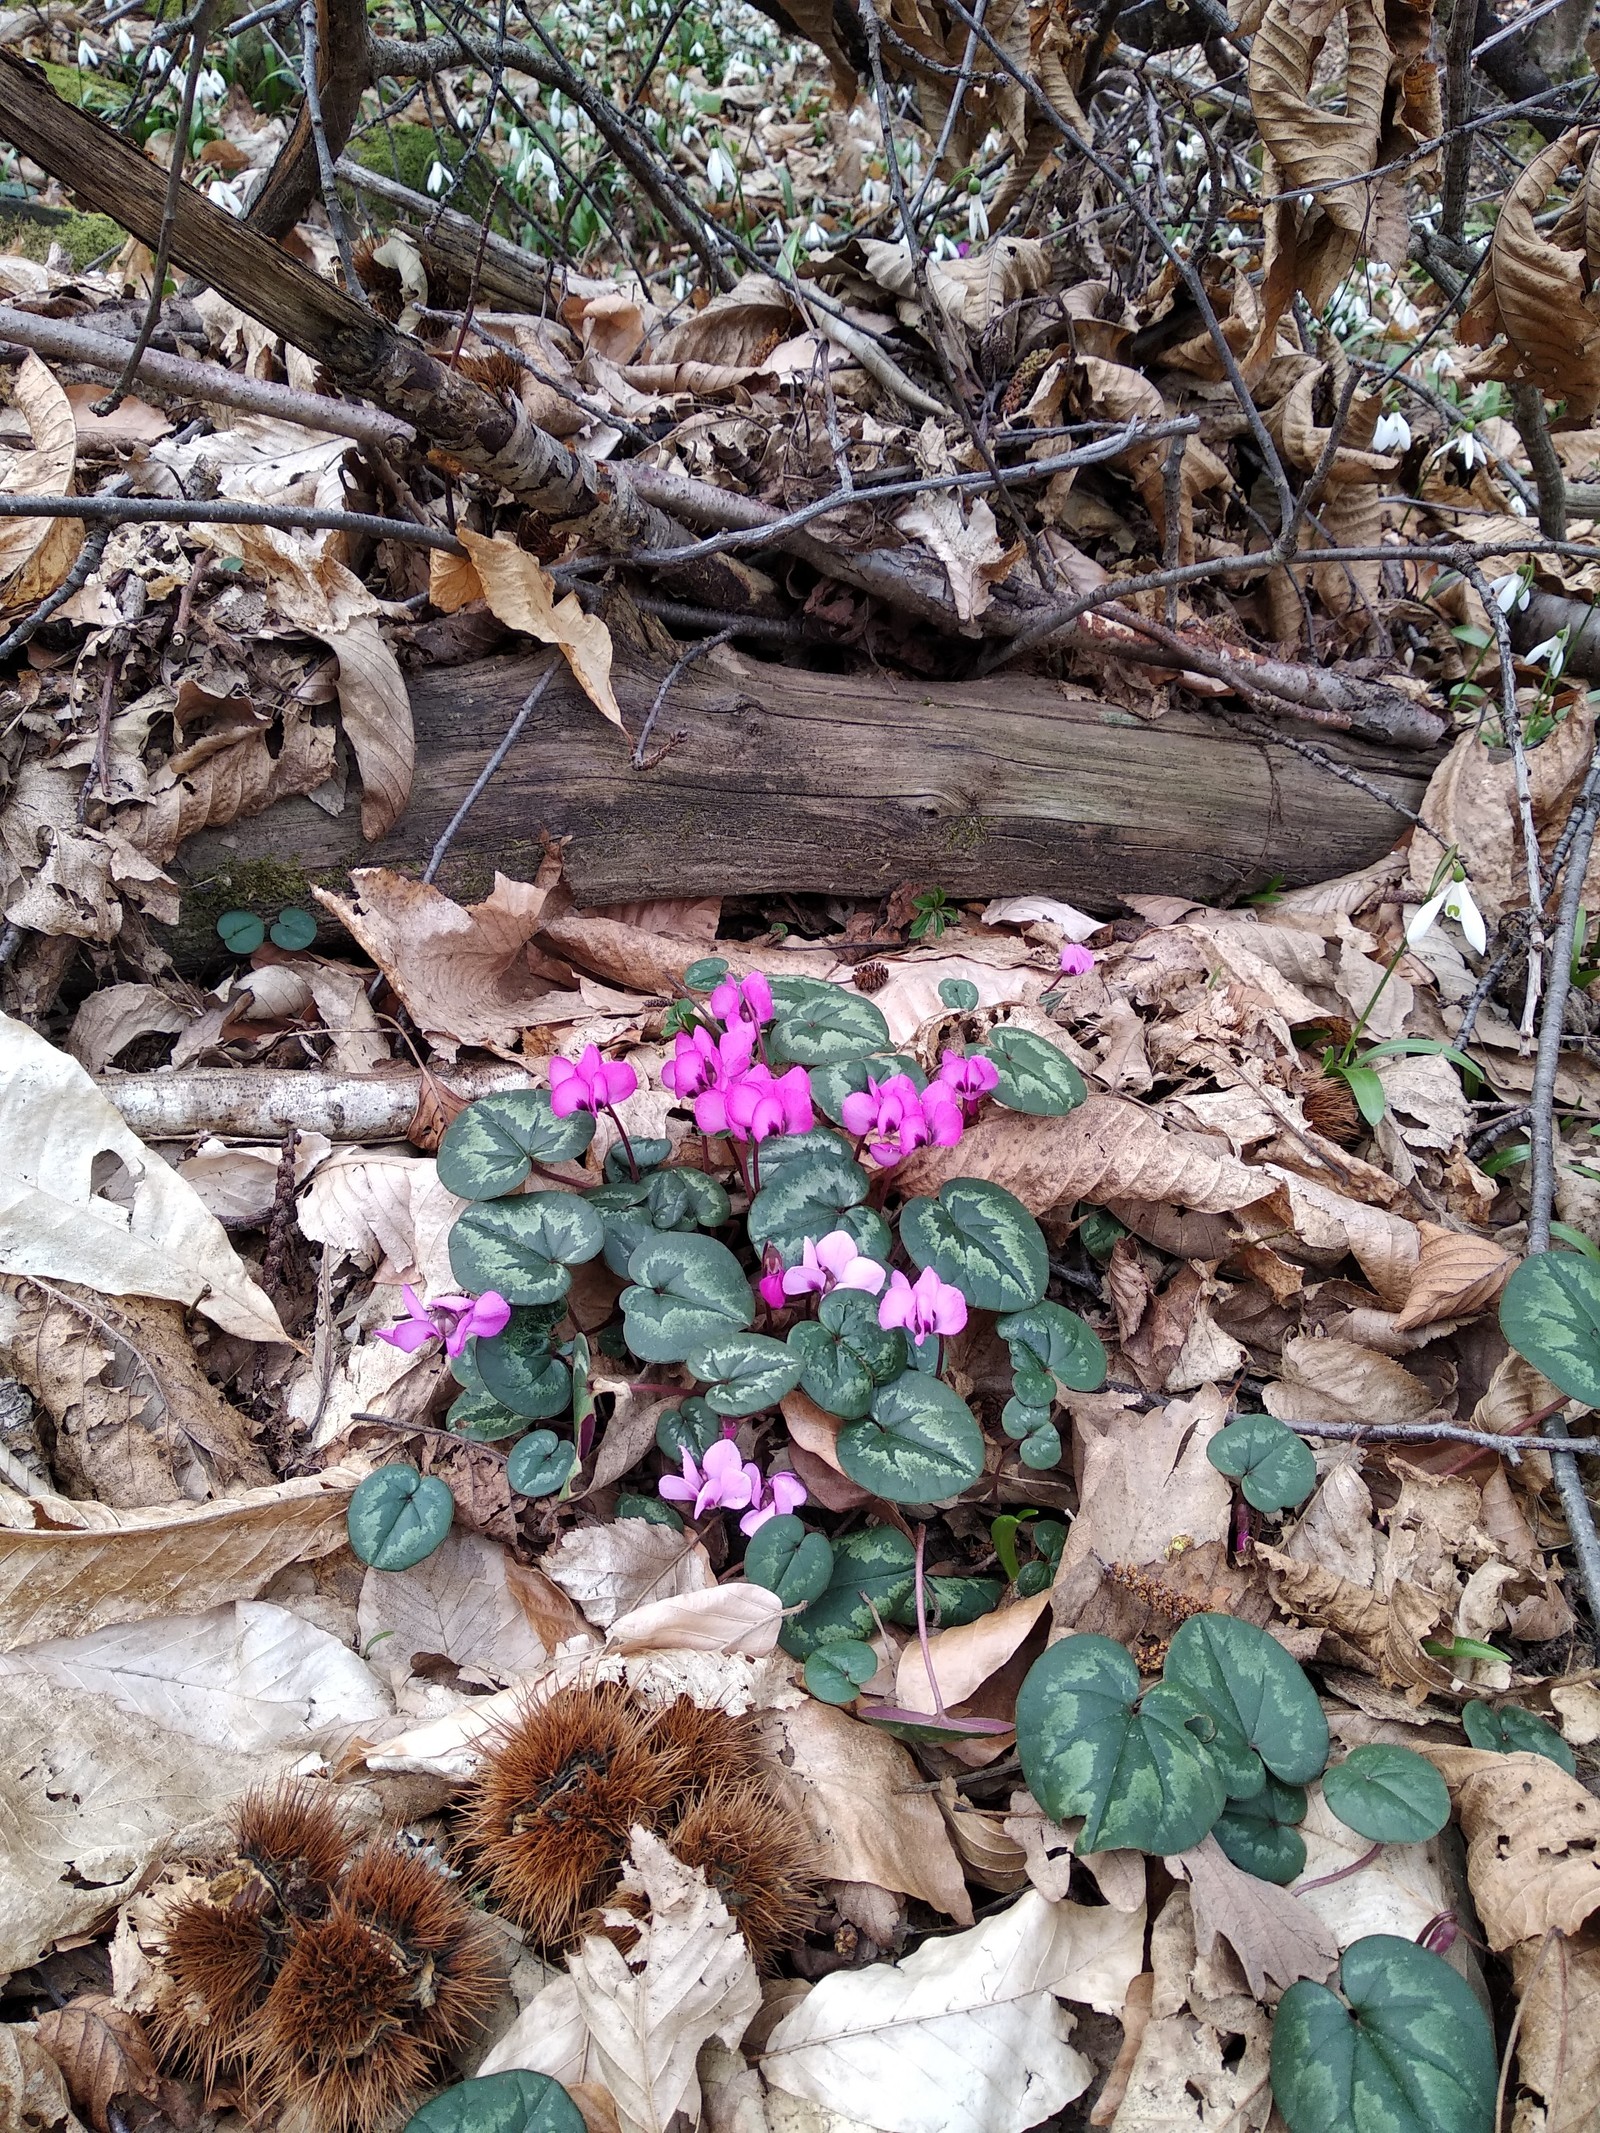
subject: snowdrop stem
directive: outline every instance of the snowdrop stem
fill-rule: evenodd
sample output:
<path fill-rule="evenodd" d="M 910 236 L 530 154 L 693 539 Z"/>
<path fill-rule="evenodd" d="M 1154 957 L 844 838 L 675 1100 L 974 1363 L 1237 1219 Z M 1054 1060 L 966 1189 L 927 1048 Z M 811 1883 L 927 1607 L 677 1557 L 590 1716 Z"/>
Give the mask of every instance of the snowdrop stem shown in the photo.
<path fill-rule="evenodd" d="M 1356 1050 L 1378 1002 L 1410 945 L 1402 932 L 1401 941 L 1387 963 L 1371 993 L 1362 1008 L 1349 1036 L 1334 1062 L 1337 1067 L 1347 1067 L 1354 1062 Z M 1452 877 L 1456 863 L 1456 846 L 1450 845 L 1445 851 L 1436 866 L 1424 902 L 1430 900 Z"/>

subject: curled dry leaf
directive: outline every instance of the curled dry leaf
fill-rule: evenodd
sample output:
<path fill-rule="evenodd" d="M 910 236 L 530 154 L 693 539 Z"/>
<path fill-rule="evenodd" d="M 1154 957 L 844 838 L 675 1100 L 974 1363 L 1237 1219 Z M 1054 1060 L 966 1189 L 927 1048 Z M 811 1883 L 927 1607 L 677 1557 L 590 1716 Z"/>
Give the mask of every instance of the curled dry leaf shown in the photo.
<path fill-rule="evenodd" d="M 1421 1420 L 1435 1406 L 1434 1394 L 1426 1384 L 1393 1359 L 1339 1339 L 1296 1334 L 1284 1342 L 1279 1378 L 1265 1388 L 1263 1403 L 1269 1413 L 1286 1422 L 1340 1421 L 1401 1423 Z"/>
<path fill-rule="evenodd" d="M 10 396 L 27 420 L 32 442 L 30 450 L 9 454 L 0 476 L 0 492 L 9 495 L 60 495 L 72 493 L 78 433 L 70 400 L 47 366 L 30 351 L 17 372 Z M 70 570 L 84 538 L 83 524 L 75 519 L 16 519 L 0 521 L 0 608 L 7 616 L 32 607 L 57 588 Z"/>
<path fill-rule="evenodd" d="M 1463 343 L 1485 346 L 1503 332 L 1509 345 L 1502 362 L 1478 367 L 1480 375 L 1520 376 L 1534 383 L 1545 396 L 1565 400 L 1569 420 L 1587 419 L 1600 399 L 1600 311 L 1593 291 L 1597 261 L 1593 194 L 1600 177 L 1592 168 L 1597 132 L 1572 130 L 1551 143 L 1520 172 L 1501 203 L 1488 254 L 1458 328 Z M 1569 167 L 1577 165 L 1581 180 L 1571 205 L 1549 229 L 1537 226 L 1547 197 Z"/>
<path fill-rule="evenodd" d="M 449 1293 L 457 1287 L 447 1257 L 449 1232 L 464 1203 L 439 1183 L 435 1161 L 389 1150 L 375 1151 L 357 1147 L 338 1150 L 314 1175 L 297 1203 L 301 1234 L 378 1271 L 390 1283 L 410 1282 L 426 1295 Z"/>
<path fill-rule="evenodd" d="M 1284 1610 L 1308 1623 L 1337 1631 L 1385 1686 L 1405 1690 L 1410 1701 L 1420 1702 L 1429 1691 L 1449 1691 L 1452 1679 L 1449 1668 L 1429 1658 L 1421 1649 L 1422 1639 L 1437 1636 L 1453 1610 L 1435 1595 L 1402 1578 L 1391 1581 L 1386 1599 L 1327 1570 L 1300 1561 L 1259 1541 L 1255 1552 L 1271 1572 L 1272 1595 Z"/>
<path fill-rule="evenodd" d="M 102 1994 L 84 1994 L 60 2008 L 47 2009 L 37 2023 L 36 2038 L 60 2066 L 75 2104 L 100 2133 L 110 2133 L 109 2108 L 134 2096 L 154 2104 L 163 2101 L 163 2082 L 141 2022 Z"/>
<path fill-rule="evenodd" d="M 607 1634 L 607 1649 L 632 1654 L 653 1651 L 707 1651 L 758 1658 L 774 1650 L 783 1621 L 783 1604 L 776 1592 L 743 1581 L 641 1605 L 612 1621 Z M 648 1522 L 631 1520 L 620 1522 L 629 1525 Z"/>
<path fill-rule="evenodd" d="M 1160 1560 L 1180 1536 L 1189 1544 L 1224 1540 L 1228 1529 L 1230 1486 L 1206 1458 L 1206 1446 L 1226 1423 L 1226 1402 L 1213 1385 L 1149 1415 L 1092 1413 L 1084 1402 L 1070 1403 L 1081 1444 L 1080 1509 L 1070 1528 L 1062 1559 L 1063 1570 L 1089 1558 L 1142 1565 Z"/>
<path fill-rule="evenodd" d="M 230 1333 L 255 1342 L 287 1339 L 273 1304 L 246 1271 L 227 1234 L 186 1183 L 139 1141 L 81 1066 L 23 1023 L 0 1017 L 0 1271 L 79 1283 L 104 1294 L 160 1297 L 196 1307 Z M 105 1169 L 124 1183 L 125 1205 L 109 1197 L 98 1174 Z"/>
<path fill-rule="evenodd" d="M 1199 1952 L 1209 1956 L 1219 1936 L 1231 1945 L 1257 1998 L 1265 1998 L 1270 1984 L 1283 1988 L 1304 1977 L 1324 1981 L 1338 1961 L 1339 1945 L 1316 1914 L 1289 1891 L 1247 1873 L 1232 1863 L 1211 1834 L 1196 1847 L 1166 1862 L 1169 1870 L 1190 1882 L 1193 1923 Z"/>
<path fill-rule="evenodd" d="M 540 1559 L 543 1571 L 570 1598 L 597 1629 L 608 1630 L 623 1617 L 659 1603 L 711 1590 L 716 1582 L 705 1549 L 693 1535 L 640 1519 L 628 1519 L 576 1529 L 566 1534 Z"/>
<path fill-rule="evenodd" d="M 1094 2068 L 1068 2041 L 1074 2021 L 1055 2003 L 1062 1997 L 1115 2013 L 1142 1964 L 1145 1915 L 1052 1903 L 1030 1889 L 999 1915 L 949 1939 L 928 1941 L 902 1962 L 827 1976 L 772 2030 L 760 2063 L 769 2084 L 837 2111 L 868 2108 L 885 2133 L 1011 2133 L 1061 2110 L 1088 2086 Z"/>
<path fill-rule="evenodd" d="M 319 887 L 312 892 L 374 959 L 424 1033 L 447 1043 L 512 1047 L 550 983 L 533 975 L 525 951 L 535 932 L 547 897 L 559 876 L 559 860 L 546 860 L 532 885 L 497 874 L 491 896 L 476 905 L 462 907 L 436 888 L 380 868 L 352 870 L 355 901 L 346 901 Z"/>
<path fill-rule="evenodd" d="M 361 830 L 368 842 L 380 840 L 397 824 L 409 800 L 415 761 L 415 743 L 410 701 L 399 665 L 374 616 L 355 616 L 342 630 L 326 632 L 324 638 L 335 655 L 341 717 L 362 779 Z"/>
<path fill-rule="evenodd" d="M 1194 1983 L 1197 1955 L 1189 1889 L 1179 1887 L 1169 1897 L 1153 1927 L 1151 1937 L 1151 1999 L 1122 2102 L 1112 2122 L 1114 2133 L 1172 2133 L 1175 2099 L 1182 2099 L 1180 2126 L 1215 2126 L 1220 2133 L 1263 2133 L 1274 2110 L 1269 2083 L 1270 2020 L 1267 2011 L 1237 1994 L 1218 2004 L 1202 2000 Z M 1231 2040 L 1243 2039 L 1242 2053 Z M 1200 2003 L 1191 2012 L 1191 1994 Z"/>
<path fill-rule="evenodd" d="M 1517 2076 L 1525 2097 L 1517 2106 L 1516 2121 L 1541 2127 L 1541 2133 L 1585 2133 L 1600 2119 L 1600 1943 L 1591 1927 L 1578 1937 L 1555 1935 L 1519 1943 L 1510 1953 L 1521 2021 L 1517 2047 Z M 1528 2107 L 1530 2089 L 1544 2102 L 1542 2121 Z"/>
<path fill-rule="evenodd" d="M 1425 1223 L 1420 1225 L 1421 1253 L 1405 1305 L 1395 1321 L 1396 1331 L 1405 1331 L 1446 1319 L 1469 1317 L 1488 1308 L 1498 1296 L 1516 1263 L 1513 1257 L 1487 1237 Z"/>
<path fill-rule="evenodd" d="M 1529 1941 L 1538 1942 L 1549 1929 L 1572 1936 L 1600 1906 L 1600 1804 L 1582 1783 L 1544 1756 L 1524 1753 L 1503 1754 L 1423 1746 L 1451 1790 L 1467 1849 L 1467 1879 L 1490 1947 L 1498 1952 Z"/>
<path fill-rule="evenodd" d="M 936 1708 L 934 1683 L 947 1708 L 960 1706 L 1021 1649 L 1049 1607 L 1049 1590 L 992 1611 L 969 1624 L 937 1632 L 928 1638 L 927 1658 L 932 1664 L 932 1683 L 920 1643 L 909 1643 L 899 1657 L 894 1700 L 904 1709 L 932 1713 Z"/>
<path fill-rule="evenodd" d="M 91 1075 L 100 1076 L 126 1046 L 144 1034 L 177 1034 L 193 1019 L 193 1012 L 153 985 L 130 983 L 105 986 L 90 994 L 78 1009 L 68 1037 L 67 1049 Z"/>
<path fill-rule="evenodd" d="M 73 2111 L 59 2067 L 30 2030 L 21 2024 L 0 2025 L 0 2126 L 7 2133 L 83 2133 L 82 2123 Z"/>
<path fill-rule="evenodd" d="M 1020 545 L 1002 548 L 991 506 L 980 497 L 963 516 L 961 501 L 954 491 L 933 491 L 901 511 L 896 526 L 911 539 L 920 540 L 943 565 L 959 620 L 965 625 L 974 623 L 989 605 L 995 588 L 1009 573 L 1022 553 Z"/>
<path fill-rule="evenodd" d="M 489 539 L 462 527 L 459 535 L 469 552 L 470 563 L 434 555 L 429 594 L 446 614 L 481 596 L 502 624 L 559 647 L 580 686 L 610 722 L 621 730 L 623 721 L 610 681 L 613 651 L 610 633 L 600 617 L 586 614 L 576 593 L 569 592 L 557 601 L 553 581 L 536 558 L 508 539 Z"/>

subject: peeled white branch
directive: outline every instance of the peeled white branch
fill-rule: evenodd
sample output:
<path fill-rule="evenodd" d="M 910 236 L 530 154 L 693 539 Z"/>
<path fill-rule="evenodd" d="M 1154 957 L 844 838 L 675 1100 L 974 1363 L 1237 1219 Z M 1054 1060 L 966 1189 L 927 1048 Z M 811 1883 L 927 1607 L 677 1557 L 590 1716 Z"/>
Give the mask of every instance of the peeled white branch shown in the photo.
<path fill-rule="evenodd" d="M 419 1104 L 422 1076 L 416 1069 L 369 1075 L 266 1069 L 205 1068 L 105 1078 L 99 1085 L 135 1133 L 146 1142 L 177 1141 L 208 1135 L 278 1142 L 291 1127 L 336 1141 L 373 1142 L 403 1138 Z M 499 1090 L 529 1087 L 533 1077 L 515 1065 L 493 1062 L 453 1067 L 434 1078 L 467 1100 Z"/>

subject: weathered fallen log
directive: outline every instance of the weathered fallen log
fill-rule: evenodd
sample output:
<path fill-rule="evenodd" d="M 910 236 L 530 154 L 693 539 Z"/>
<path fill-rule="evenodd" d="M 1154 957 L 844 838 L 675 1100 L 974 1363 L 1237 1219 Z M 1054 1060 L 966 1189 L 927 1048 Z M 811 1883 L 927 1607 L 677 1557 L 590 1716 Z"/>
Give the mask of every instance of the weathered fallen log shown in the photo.
<path fill-rule="evenodd" d="M 1294 752 L 1182 709 L 1150 721 L 1042 678 L 1013 677 L 966 683 L 808 672 L 742 659 L 738 675 L 705 664 L 677 682 L 658 719 L 646 769 L 630 768 L 631 742 L 602 719 L 561 670 L 451 847 L 439 884 L 464 898 L 486 892 L 495 869 L 532 879 L 545 835 L 569 838 L 566 872 L 580 903 L 599 904 L 644 896 L 782 890 L 874 894 L 911 880 L 964 896 L 1050 890 L 1105 911 L 1129 891 L 1228 899 L 1278 876 L 1293 884 L 1329 877 L 1380 857 L 1405 825 L 1394 809 Z M 241 861 L 293 861 L 326 886 L 363 863 L 419 870 L 502 736 L 549 654 L 497 657 L 410 678 L 418 754 L 411 807 L 391 837 L 364 847 L 353 802 L 336 818 L 299 799 L 188 842 L 178 862 L 194 881 L 236 871 Z M 1409 809 L 1418 806 L 1434 758 L 1329 733 L 1316 746 Z M 631 735 L 638 733 L 658 690 L 660 673 L 620 660 L 613 677 Z"/>
<path fill-rule="evenodd" d="M 218 1134 L 243 1139 L 278 1141 L 291 1126 L 339 1141 L 369 1142 L 403 1138 L 416 1112 L 423 1079 L 416 1068 L 364 1075 L 329 1072 L 227 1067 L 117 1074 L 102 1079 L 101 1089 L 140 1138 L 148 1142 L 189 1140 L 198 1135 Z M 522 1067 L 498 1063 L 454 1065 L 435 1077 L 466 1101 L 498 1090 L 526 1087 L 529 1075 Z"/>

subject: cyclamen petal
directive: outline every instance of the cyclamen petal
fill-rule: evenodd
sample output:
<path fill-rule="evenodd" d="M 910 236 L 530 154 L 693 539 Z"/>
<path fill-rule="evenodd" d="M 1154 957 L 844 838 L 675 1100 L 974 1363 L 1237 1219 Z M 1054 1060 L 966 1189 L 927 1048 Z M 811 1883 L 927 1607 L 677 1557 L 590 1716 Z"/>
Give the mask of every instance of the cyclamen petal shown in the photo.
<path fill-rule="evenodd" d="M 1060 951 L 1059 968 L 1066 975 L 1086 975 L 1095 968 L 1095 958 L 1092 951 L 1078 943 L 1066 943 Z"/>

